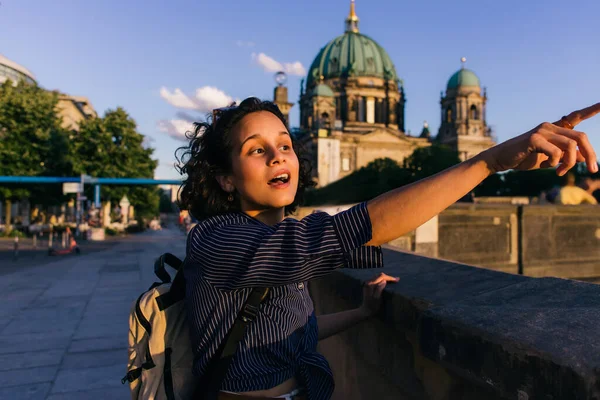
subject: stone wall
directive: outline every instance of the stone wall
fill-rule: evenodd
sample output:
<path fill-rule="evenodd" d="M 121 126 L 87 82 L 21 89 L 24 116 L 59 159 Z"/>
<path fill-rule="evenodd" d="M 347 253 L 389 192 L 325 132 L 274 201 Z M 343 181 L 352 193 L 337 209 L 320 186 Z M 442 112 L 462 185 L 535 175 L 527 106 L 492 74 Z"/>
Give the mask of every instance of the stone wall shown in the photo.
<path fill-rule="evenodd" d="M 384 292 L 382 310 L 378 315 L 342 333 L 320 342 L 319 351 L 326 356 L 332 368 L 336 382 L 335 399 L 429 399 L 433 400 L 510 399 L 600 399 L 600 341 L 596 338 L 600 327 L 600 286 L 587 283 L 551 278 L 532 278 L 464 265 L 386 249 L 384 253 L 385 272 L 401 278 L 399 282 L 388 286 Z M 380 270 L 339 270 L 325 278 L 310 282 L 310 288 L 317 314 L 333 313 L 358 306 L 362 293 L 361 284 Z"/>
<path fill-rule="evenodd" d="M 483 267 L 494 270 L 536 277 L 550 276 L 590 280 L 600 280 L 600 207 L 584 205 L 577 206 L 487 204 L 457 203 L 426 224 L 389 243 L 398 250 L 415 252 L 424 255 Z M 347 209 L 350 205 L 338 206 L 323 206 L 317 208 L 332 214 Z M 312 212 L 314 208 L 304 208 L 299 210 L 298 219 Z M 433 225 L 437 225 L 437 230 L 433 232 Z"/>

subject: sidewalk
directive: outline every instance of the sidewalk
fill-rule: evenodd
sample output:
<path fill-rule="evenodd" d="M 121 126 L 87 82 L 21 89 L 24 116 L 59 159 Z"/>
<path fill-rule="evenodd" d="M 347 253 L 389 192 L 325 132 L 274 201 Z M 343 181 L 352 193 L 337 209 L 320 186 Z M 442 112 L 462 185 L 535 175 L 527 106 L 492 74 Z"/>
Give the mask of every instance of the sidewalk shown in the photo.
<path fill-rule="evenodd" d="M 0 400 L 66 400 L 107 399 L 116 400 L 129 398 L 129 388 L 119 382 L 126 372 L 128 319 L 130 308 L 134 299 L 154 281 L 153 264 L 156 257 L 168 251 L 182 258 L 185 251 L 185 237 L 180 231 L 174 229 L 140 234 L 125 238 L 108 250 L 75 256 L 55 257 L 54 261 L 43 265 L 27 268 L 0 277 Z"/>

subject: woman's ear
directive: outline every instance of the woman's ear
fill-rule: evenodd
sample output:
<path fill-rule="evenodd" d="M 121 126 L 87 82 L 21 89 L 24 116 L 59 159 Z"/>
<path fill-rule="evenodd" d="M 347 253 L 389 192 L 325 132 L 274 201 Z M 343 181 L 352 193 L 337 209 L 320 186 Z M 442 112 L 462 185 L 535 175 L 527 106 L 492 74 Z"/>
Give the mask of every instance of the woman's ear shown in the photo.
<path fill-rule="evenodd" d="M 215 178 L 219 184 L 223 191 L 227 192 L 228 193 L 232 193 L 235 191 L 235 187 L 233 184 L 230 176 L 221 175 L 217 175 Z"/>

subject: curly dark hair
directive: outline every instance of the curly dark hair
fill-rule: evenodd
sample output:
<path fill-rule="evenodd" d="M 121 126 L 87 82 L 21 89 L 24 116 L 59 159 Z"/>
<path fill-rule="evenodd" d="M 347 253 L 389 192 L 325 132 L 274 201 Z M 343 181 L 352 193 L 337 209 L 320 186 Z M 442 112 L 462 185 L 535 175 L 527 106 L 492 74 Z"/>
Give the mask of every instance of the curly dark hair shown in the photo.
<path fill-rule="evenodd" d="M 241 211 L 239 195 L 235 193 L 233 201 L 228 201 L 229 194 L 222 189 L 215 176 L 231 172 L 232 139 L 231 134 L 232 128 L 247 115 L 255 112 L 264 111 L 270 112 L 276 116 L 287 126 L 286 119 L 275 103 L 250 97 L 242 101 L 236 108 L 235 103 L 221 113 L 213 126 L 213 116 L 209 115 L 206 122 L 198 122 L 194 124 L 194 130 L 186 133 L 186 137 L 190 140 L 188 145 L 177 149 L 175 155 L 178 163 L 175 169 L 186 178 L 179 190 L 179 207 L 189 211 L 194 218 L 201 220 L 212 216 Z M 311 177 L 311 168 L 310 161 L 302 155 L 304 149 L 292 138 L 292 144 L 299 161 L 299 178 L 297 191 L 293 202 L 285 208 L 285 216 L 293 213 L 302 201 L 305 189 L 315 185 Z"/>

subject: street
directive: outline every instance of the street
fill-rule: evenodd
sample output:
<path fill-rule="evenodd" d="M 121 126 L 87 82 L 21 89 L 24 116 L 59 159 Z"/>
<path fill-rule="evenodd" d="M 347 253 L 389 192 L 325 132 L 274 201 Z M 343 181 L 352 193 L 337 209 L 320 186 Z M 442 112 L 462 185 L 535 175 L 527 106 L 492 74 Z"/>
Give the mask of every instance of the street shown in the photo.
<path fill-rule="evenodd" d="M 0 400 L 47 400 L 124 399 L 129 398 L 128 386 L 121 384 L 120 380 L 126 372 L 127 352 L 128 317 L 133 300 L 154 281 L 153 262 L 163 252 L 171 252 L 182 258 L 185 250 L 185 238 L 182 232 L 174 228 L 148 232 L 121 238 L 112 238 L 108 242 L 85 243 L 82 247 L 82 254 L 53 257 L 47 256 L 47 249 L 28 249 L 26 243 L 15 262 L 5 242 L 0 249 L 0 290 L 2 294 L 0 305 Z"/>

